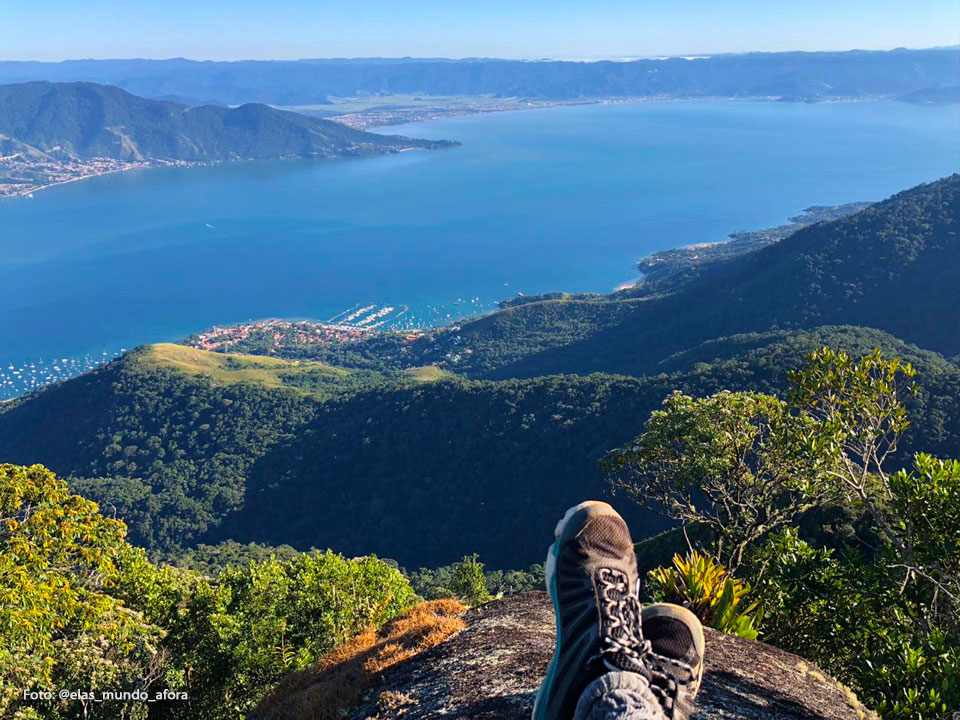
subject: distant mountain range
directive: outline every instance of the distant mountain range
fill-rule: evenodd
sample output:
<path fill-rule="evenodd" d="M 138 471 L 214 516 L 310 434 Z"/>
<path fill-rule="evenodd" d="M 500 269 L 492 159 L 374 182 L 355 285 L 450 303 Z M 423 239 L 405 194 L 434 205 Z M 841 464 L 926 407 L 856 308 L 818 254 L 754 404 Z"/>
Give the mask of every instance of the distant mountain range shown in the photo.
<path fill-rule="evenodd" d="M 511 60 L 381 59 L 211 62 L 180 59 L 162 60 L 75 60 L 56 63 L 28 62 L 0 62 L 0 82 L 53 81 L 85 81 L 116 85 L 138 95 L 196 104 L 217 103 L 233 105 L 257 101 L 276 105 L 314 105 L 329 102 L 329 98 L 366 94 L 485 95 L 563 100 L 610 97 L 772 97 L 790 100 L 824 100 L 840 98 L 885 97 L 896 98 L 919 91 L 937 92 L 942 88 L 956 86 L 960 75 L 960 47 L 917 50 L 727 54 L 702 58 L 645 59 L 626 62 L 515 61 Z"/>
<path fill-rule="evenodd" d="M 209 105 L 196 107 L 138 97 L 116 87 L 83 82 L 61 83 L 33 82 L 0 86 L 0 146 L 5 152 L 42 153 L 56 157 L 71 156 L 80 158 L 103 157 L 124 160 L 172 160 L 199 161 L 364 155 L 394 152 L 415 148 L 435 148 L 453 145 L 449 142 L 421 140 L 363 132 L 337 123 L 253 103 L 233 108 Z"/>
<path fill-rule="evenodd" d="M 349 555 L 376 553 L 410 566 L 444 564 L 476 551 L 494 567 L 515 567 L 539 560 L 554 517 L 579 500 L 606 494 L 596 460 L 637 434 L 651 411 L 674 389 L 698 396 L 726 389 L 780 392 L 807 352 L 825 345 L 859 355 L 876 348 L 914 363 L 919 389 L 909 400 L 911 422 L 897 457 L 921 450 L 945 457 L 960 456 L 960 174 L 911 189 L 840 220 L 814 224 L 762 249 L 700 267 L 689 278 L 670 277 L 610 296 L 549 296 L 409 339 L 405 333 L 381 333 L 347 346 L 239 343 L 226 355 L 173 345 L 144 347 L 92 372 L 0 406 L 0 458 L 21 464 L 42 462 L 129 524 L 134 542 L 162 550 L 225 539 L 335 548 Z M 662 520 L 614 497 L 640 537 L 663 527 Z"/>

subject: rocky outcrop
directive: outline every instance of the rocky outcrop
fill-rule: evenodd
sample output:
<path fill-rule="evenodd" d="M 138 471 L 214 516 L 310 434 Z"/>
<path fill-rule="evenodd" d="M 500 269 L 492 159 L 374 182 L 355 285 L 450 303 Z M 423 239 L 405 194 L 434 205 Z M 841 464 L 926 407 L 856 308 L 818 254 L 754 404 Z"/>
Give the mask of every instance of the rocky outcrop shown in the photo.
<path fill-rule="evenodd" d="M 473 609 L 466 614 L 466 629 L 435 647 L 388 670 L 360 707 L 346 717 L 356 720 L 451 718 L 478 720 L 526 720 L 530 715 L 535 694 L 554 647 L 554 619 L 547 594 L 538 591 L 508 597 Z M 703 687 L 698 697 L 695 720 L 868 720 L 876 717 L 859 703 L 853 693 L 802 659 L 765 644 L 707 630 L 706 670 Z"/>

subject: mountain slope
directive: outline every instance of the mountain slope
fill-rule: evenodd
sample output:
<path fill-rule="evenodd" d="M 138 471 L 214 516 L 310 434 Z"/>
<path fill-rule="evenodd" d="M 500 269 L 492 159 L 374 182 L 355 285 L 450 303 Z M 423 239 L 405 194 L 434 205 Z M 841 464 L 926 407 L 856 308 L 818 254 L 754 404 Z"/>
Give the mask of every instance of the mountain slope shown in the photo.
<path fill-rule="evenodd" d="M 960 103 L 960 86 L 954 85 L 940 87 L 920 89 L 904 95 L 896 99 L 902 102 L 921 104 L 930 103 Z"/>
<path fill-rule="evenodd" d="M 935 354 L 922 351 L 875 331 L 840 326 L 803 333 L 771 333 L 722 339 L 671 360 L 669 373 L 643 378 L 604 375 L 548 377 L 498 382 L 440 378 L 434 382 L 370 382 L 364 387 L 329 388 L 321 400 L 295 387 L 271 387 L 277 375 L 268 375 L 264 383 L 237 382 L 226 375 L 258 371 L 249 359 L 192 352 L 189 367 L 174 369 L 170 354 L 145 348 L 99 370 L 12 403 L 0 413 L 0 458 L 19 463 L 42 462 L 71 480 L 73 488 L 113 509 L 129 523 L 134 541 L 158 549 L 225 539 L 335 548 L 348 554 L 377 553 L 411 566 L 444 564 L 476 551 L 493 567 L 517 567 L 540 561 L 552 518 L 581 499 L 607 493 L 596 463 L 605 452 L 637 435 L 649 413 L 675 388 L 697 395 L 726 389 L 782 390 L 787 369 L 797 366 L 806 352 L 825 344 L 862 354 L 877 346 L 918 366 L 923 390 L 912 402 L 915 422 L 901 452 L 923 449 L 948 455 L 960 453 L 960 369 Z M 639 538 L 664 527 L 661 520 L 617 500 Z M 213 366 L 215 374 L 197 374 L 196 367 Z M 291 372 L 282 362 L 274 372 Z"/>
<path fill-rule="evenodd" d="M 675 388 L 699 396 L 724 389 L 781 392 L 787 375 L 811 350 L 826 345 L 859 355 L 878 347 L 887 355 L 908 359 L 918 368 L 921 393 L 910 401 L 911 424 L 900 457 L 921 449 L 945 457 L 960 456 L 960 368 L 942 355 L 907 343 L 882 330 L 892 330 L 924 347 L 955 355 L 960 348 L 957 216 L 960 175 L 907 191 L 842 220 L 810 226 L 770 247 L 716 264 L 665 292 L 565 297 L 512 305 L 500 313 L 407 340 L 402 334 L 381 333 L 362 346 L 297 347 L 298 361 L 207 353 L 170 345 L 141 349 L 97 371 L 0 408 L 0 458 L 22 464 L 42 462 L 129 521 L 135 541 L 160 549 L 225 539 L 335 548 L 348 554 L 384 554 L 410 566 L 444 564 L 476 551 L 494 567 L 517 567 L 539 560 L 550 520 L 576 501 L 606 492 L 596 462 L 606 451 L 638 435 L 647 416 Z M 663 526 L 658 519 L 621 503 L 639 537 Z M 404 374 L 403 369 L 433 364 L 473 375 Z"/>
<path fill-rule="evenodd" d="M 956 175 L 905 191 L 844 219 L 810 226 L 775 244 L 702 269 L 697 276 L 666 293 L 649 294 L 647 289 L 596 298 L 551 300 L 520 305 L 464 324 L 454 331 L 437 334 L 435 343 L 409 361 L 441 363 L 453 337 L 462 353 L 455 368 L 474 377 L 526 377 L 555 373 L 611 372 L 640 375 L 658 371 L 662 359 L 718 336 L 785 328 L 806 328 L 839 323 L 873 327 L 952 357 L 960 351 L 960 175 Z"/>
<path fill-rule="evenodd" d="M 336 123 L 251 103 L 233 109 L 211 105 L 195 107 L 137 97 L 115 87 L 85 83 L 34 83 L 0 86 L 0 133 L 44 152 L 59 150 L 80 157 L 105 157 L 128 160 L 155 159 L 188 161 L 362 155 L 447 146 L 452 143 L 420 140 L 362 132 Z"/>
<path fill-rule="evenodd" d="M 605 372 L 640 376 L 663 371 L 664 360 L 717 337 L 837 324 L 873 327 L 953 358 L 960 352 L 960 238 L 958 234 L 960 206 L 960 175 L 955 175 L 910 189 L 844 218 L 808 226 L 771 245 L 698 265 L 695 272 L 681 273 L 609 295 L 551 293 L 503 303 L 503 310 L 432 331 L 411 344 L 400 334 L 378 334 L 350 346 L 275 345 L 255 336 L 234 350 L 326 361 L 339 365 L 375 368 L 433 365 L 476 379 L 501 379 L 552 374 Z"/>
<path fill-rule="evenodd" d="M 184 97 L 235 105 L 252 101 L 283 105 L 313 105 L 327 102 L 328 96 L 349 97 L 365 94 L 486 95 L 551 99 L 614 97 L 733 97 L 763 96 L 802 100 L 844 97 L 896 97 L 922 89 L 955 85 L 960 66 L 960 52 L 956 47 L 924 50 L 759 53 L 729 54 L 693 59 L 679 57 L 618 62 L 517 61 L 488 59 L 451 60 L 435 59 L 384 59 L 211 62 L 183 60 L 83 60 L 58 63 L 0 62 L 0 82 L 21 82 L 30 80 L 85 81 L 118 85 L 136 94 L 154 98 Z"/>

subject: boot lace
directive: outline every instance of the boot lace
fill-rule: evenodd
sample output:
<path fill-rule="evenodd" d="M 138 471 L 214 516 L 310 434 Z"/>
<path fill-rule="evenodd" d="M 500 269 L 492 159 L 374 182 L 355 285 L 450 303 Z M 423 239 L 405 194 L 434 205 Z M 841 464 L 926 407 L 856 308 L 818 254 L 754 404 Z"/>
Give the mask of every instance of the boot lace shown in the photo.
<path fill-rule="evenodd" d="M 620 570 L 609 568 L 601 568 L 596 571 L 595 582 L 598 593 L 601 620 L 600 627 L 601 643 L 598 656 L 609 669 L 637 672 L 649 678 L 650 675 L 643 662 L 643 653 L 644 645 L 641 628 L 641 607 L 639 601 L 626 573 Z"/>
<path fill-rule="evenodd" d="M 597 656 L 609 670 L 622 670 L 640 674 L 647 679 L 651 690 L 656 696 L 669 717 L 686 717 L 693 707 L 683 690 L 695 681 L 696 675 L 695 669 L 689 664 L 654 652 L 650 642 L 643 638 L 641 616 L 641 607 L 637 595 L 637 588 L 632 588 L 627 574 L 620 570 L 609 568 L 600 568 L 596 573 L 595 578 L 601 613 L 601 645 Z"/>

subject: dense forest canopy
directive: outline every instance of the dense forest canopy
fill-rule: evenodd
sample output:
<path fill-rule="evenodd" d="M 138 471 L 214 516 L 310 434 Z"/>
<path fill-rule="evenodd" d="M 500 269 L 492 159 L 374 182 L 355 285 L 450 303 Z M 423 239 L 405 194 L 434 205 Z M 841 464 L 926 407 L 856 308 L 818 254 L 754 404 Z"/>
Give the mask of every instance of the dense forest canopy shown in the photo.
<path fill-rule="evenodd" d="M 851 327 L 827 327 L 808 332 L 776 332 L 719 339 L 669 359 L 662 374 L 647 377 L 566 375 L 492 382 L 446 376 L 432 382 L 401 381 L 366 371 L 359 386 L 349 374 L 337 391 L 326 384 L 319 395 L 311 388 L 275 386 L 188 374 L 158 362 L 146 347 L 99 370 L 14 403 L 0 415 L 0 455 L 17 463 L 43 462 L 68 478 L 73 489 L 96 499 L 128 522 L 133 541 L 158 550 L 228 539 L 336 549 L 352 554 L 374 552 L 412 566 L 444 564 L 476 551 L 494 568 L 522 567 L 541 560 L 542 544 L 554 515 L 581 498 L 607 492 L 596 464 L 606 451 L 636 434 L 648 416 L 674 388 L 699 395 L 729 388 L 781 392 L 786 386 L 786 370 L 799 366 L 805 354 L 825 344 L 864 354 L 875 347 L 915 363 L 922 391 L 910 401 L 917 417 L 905 440 L 904 455 L 917 448 L 947 454 L 960 445 L 960 368 L 938 355 L 905 344 L 882 332 Z M 640 537 L 666 527 L 656 517 L 619 502 Z"/>

